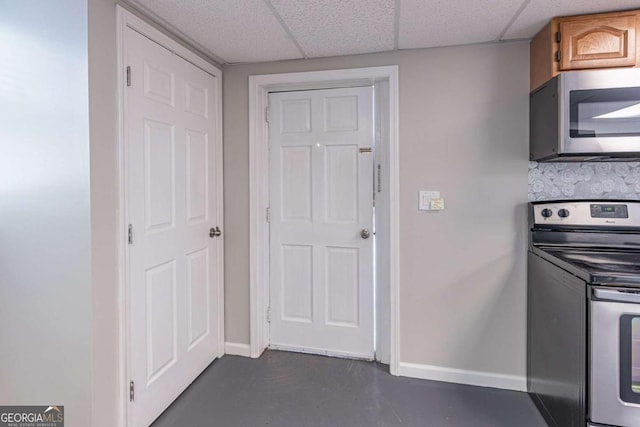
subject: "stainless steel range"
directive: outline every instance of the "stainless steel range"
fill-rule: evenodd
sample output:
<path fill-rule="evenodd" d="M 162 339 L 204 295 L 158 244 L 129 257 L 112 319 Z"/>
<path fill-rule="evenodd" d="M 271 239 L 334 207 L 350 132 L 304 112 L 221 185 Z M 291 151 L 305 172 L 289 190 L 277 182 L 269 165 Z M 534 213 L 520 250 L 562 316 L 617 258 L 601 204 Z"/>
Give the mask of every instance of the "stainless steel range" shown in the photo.
<path fill-rule="evenodd" d="M 529 222 L 531 227 L 528 261 L 528 299 L 527 364 L 529 393 L 551 427 L 591 426 L 640 427 L 640 202 L 588 200 L 584 201 L 536 202 L 530 204 Z"/>

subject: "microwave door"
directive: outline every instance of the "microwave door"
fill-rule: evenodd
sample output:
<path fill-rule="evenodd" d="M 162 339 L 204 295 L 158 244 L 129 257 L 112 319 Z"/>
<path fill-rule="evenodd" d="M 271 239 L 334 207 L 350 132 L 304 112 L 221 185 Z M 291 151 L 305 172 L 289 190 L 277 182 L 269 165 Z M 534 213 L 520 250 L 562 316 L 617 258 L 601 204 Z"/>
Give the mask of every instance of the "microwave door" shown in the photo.
<path fill-rule="evenodd" d="M 564 153 L 631 153 L 640 151 L 640 81 L 636 81 L 637 87 L 601 87 L 572 89 L 568 87 L 562 92 L 564 104 L 562 121 L 567 124 L 564 129 L 563 148 Z"/>

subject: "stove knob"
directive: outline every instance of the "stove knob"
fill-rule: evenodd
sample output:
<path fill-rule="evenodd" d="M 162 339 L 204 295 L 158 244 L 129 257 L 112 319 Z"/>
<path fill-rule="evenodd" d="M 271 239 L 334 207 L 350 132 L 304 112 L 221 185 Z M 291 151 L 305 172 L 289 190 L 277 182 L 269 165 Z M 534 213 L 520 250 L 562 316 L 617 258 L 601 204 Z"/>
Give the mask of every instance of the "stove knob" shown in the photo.
<path fill-rule="evenodd" d="M 545 218 L 548 218 L 552 216 L 553 215 L 553 211 L 550 209 L 546 208 L 541 211 L 541 215 Z"/>
<path fill-rule="evenodd" d="M 569 216 L 569 210 L 565 209 L 560 209 L 558 212 L 558 214 L 560 217 L 565 218 Z"/>

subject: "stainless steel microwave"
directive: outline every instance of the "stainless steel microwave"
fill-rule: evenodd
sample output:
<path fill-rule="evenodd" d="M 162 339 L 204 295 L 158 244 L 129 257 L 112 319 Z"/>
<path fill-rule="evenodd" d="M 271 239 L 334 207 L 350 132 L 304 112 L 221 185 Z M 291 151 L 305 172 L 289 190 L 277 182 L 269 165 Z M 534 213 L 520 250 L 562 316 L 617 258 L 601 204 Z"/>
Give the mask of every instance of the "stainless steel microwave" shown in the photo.
<path fill-rule="evenodd" d="M 562 73 L 530 93 L 530 159 L 537 161 L 596 161 L 619 160 L 628 161 L 640 159 L 640 68 L 580 71 Z"/>

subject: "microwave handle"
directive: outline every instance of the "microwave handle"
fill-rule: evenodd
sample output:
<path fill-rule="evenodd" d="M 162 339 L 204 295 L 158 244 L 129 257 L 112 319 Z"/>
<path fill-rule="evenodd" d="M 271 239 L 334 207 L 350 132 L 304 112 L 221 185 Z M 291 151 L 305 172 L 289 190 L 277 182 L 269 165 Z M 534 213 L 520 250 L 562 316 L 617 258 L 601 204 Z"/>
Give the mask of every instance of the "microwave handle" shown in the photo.
<path fill-rule="evenodd" d="M 593 296 L 599 300 L 603 300 L 615 302 L 631 303 L 640 304 L 640 293 L 634 292 L 623 292 L 615 290 L 594 289 Z"/>

